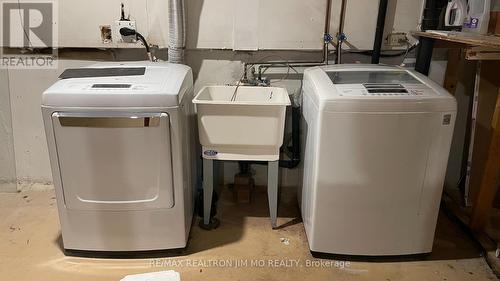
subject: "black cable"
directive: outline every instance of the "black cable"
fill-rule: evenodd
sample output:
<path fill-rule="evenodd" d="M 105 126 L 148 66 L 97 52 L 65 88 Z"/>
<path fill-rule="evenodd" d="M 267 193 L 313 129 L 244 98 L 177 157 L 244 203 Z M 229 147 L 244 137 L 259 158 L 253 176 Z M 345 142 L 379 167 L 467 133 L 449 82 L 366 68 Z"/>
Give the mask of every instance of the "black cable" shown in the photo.
<path fill-rule="evenodd" d="M 408 53 L 413 50 L 417 47 L 417 44 L 412 45 L 407 51 L 400 52 L 392 54 L 382 53 L 381 52 L 380 57 L 397 57 L 405 55 L 408 51 Z M 369 50 L 365 51 L 347 51 L 350 53 L 360 54 L 370 56 L 372 55 L 373 51 Z"/>
<path fill-rule="evenodd" d="M 145 47 L 147 52 L 150 53 L 150 48 L 146 40 L 140 33 L 136 32 L 136 37 L 143 43 Z"/>
<path fill-rule="evenodd" d="M 133 36 L 135 35 L 137 39 L 139 39 L 144 45 L 146 49 L 146 51 L 150 60 L 153 60 L 151 56 L 150 48 L 149 45 L 146 40 L 140 33 L 133 29 L 125 27 L 124 27 L 120 29 L 120 34 L 123 36 Z"/>

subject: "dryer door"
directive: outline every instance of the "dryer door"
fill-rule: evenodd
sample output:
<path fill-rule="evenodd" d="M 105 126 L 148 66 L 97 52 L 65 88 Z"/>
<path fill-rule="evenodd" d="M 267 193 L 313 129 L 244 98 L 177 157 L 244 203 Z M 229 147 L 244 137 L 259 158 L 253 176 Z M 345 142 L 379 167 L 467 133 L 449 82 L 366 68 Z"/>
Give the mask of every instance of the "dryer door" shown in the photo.
<path fill-rule="evenodd" d="M 52 120 L 56 144 L 60 173 L 65 204 L 67 209 L 88 210 L 139 210 L 157 208 L 172 208 L 174 204 L 169 117 L 166 113 L 132 113 L 114 112 L 98 113 L 94 112 L 80 113 L 55 112 L 52 116 Z"/>

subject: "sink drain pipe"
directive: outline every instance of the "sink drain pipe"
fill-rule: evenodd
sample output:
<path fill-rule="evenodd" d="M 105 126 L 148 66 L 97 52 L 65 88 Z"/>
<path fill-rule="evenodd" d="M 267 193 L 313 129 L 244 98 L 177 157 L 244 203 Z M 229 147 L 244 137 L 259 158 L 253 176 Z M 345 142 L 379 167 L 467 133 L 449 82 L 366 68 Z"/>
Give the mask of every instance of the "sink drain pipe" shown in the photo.
<path fill-rule="evenodd" d="M 287 160 L 279 160 L 279 166 L 285 168 L 291 169 L 295 168 L 299 165 L 301 157 L 300 152 L 300 125 L 301 111 L 299 106 L 293 106 L 291 114 L 292 114 L 292 132 L 291 159 Z"/>

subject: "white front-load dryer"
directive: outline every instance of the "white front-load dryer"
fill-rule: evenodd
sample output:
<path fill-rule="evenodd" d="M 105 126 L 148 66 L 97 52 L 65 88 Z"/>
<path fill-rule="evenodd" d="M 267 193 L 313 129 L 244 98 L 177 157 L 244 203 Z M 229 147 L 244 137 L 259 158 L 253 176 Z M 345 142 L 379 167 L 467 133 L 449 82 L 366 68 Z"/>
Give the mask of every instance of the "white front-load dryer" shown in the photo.
<path fill-rule="evenodd" d="M 349 255 L 376 256 L 419 254 L 431 252 L 441 196 L 456 114 L 456 100 L 441 87 L 424 76 L 401 68 L 371 65 L 335 65 L 307 69 L 304 74 L 302 110 L 303 114 L 302 130 L 303 136 L 303 179 L 298 196 L 310 249 L 315 252 Z"/>
<path fill-rule="evenodd" d="M 192 104 L 192 73 L 189 67 L 177 64 L 142 62 L 126 62 L 122 63 L 103 63 L 84 68 L 67 70 L 57 82 L 43 93 L 42 108 L 61 227 L 63 244 L 68 253 L 86 251 L 123 252 L 161 250 L 185 247 L 193 217 L 195 174 L 195 144 L 194 112 Z"/>

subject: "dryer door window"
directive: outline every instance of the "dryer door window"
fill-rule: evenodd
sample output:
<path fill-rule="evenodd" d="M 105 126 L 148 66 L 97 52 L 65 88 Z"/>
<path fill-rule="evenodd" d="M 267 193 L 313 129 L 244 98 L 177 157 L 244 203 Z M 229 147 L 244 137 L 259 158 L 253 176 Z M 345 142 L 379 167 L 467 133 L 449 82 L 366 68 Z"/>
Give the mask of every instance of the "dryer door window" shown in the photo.
<path fill-rule="evenodd" d="M 55 112 L 52 116 L 60 173 L 65 204 L 68 209 L 87 210 L 137 210 L 157 208 L 172 208 L 174 203 L 169 116 L 165 113 L 125 113 L 121 112 L 105 113 L 88 112 L 84 113 L 75 113 Z"/>

